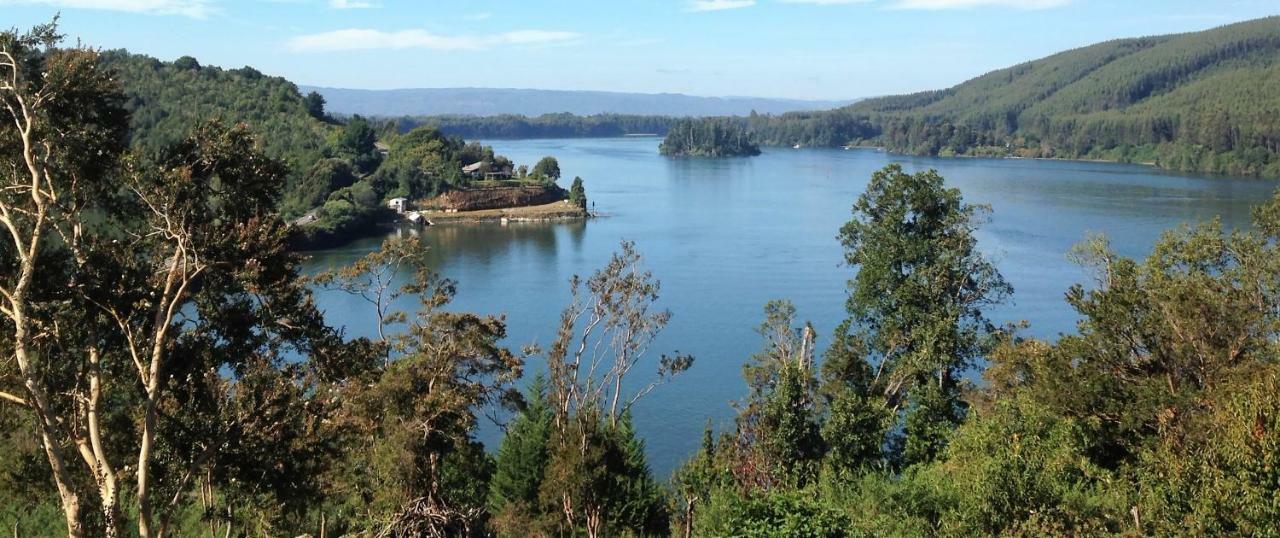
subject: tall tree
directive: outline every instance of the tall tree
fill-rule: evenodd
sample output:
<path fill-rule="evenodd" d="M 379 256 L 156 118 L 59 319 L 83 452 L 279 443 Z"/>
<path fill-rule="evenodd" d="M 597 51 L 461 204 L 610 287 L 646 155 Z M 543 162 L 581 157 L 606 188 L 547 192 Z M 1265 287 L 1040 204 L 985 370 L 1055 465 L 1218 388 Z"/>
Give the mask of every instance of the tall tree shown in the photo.
<path fill-rule="evenodd" d="M 326 119 L 326 115 L 325 108 L 326 102 L 323 96 L 317 92 L 311 90 L 304 98 L 305 105 L 308 113 L 314 118 L 322 120 Z"/>
<path fill-rule="evenodd" d="M 97 55 L 87 48 L 56 49 L 60 39 L 54 22 L 20 35 L 12 31 L 0 33 L 0 102 L 3 106 L 3 119 L 0 123 L 0 182 L 0 222 L 5 228 L 4 269 L 0 276 L 7 336 L 5 347 L 11 350 L 14 362 L 5 361 L 4 374 L 18 387 L 18 392 L 3 392 L 5 399 L 31 411 L 64 512 L 69 536 L 84 536 L 87 532 L 81 511 L 84 500 L 76 488 L 72 467 L 77 452 L 89 462 L 109 521 L 115 519 L 116 477 L 114 468 L 101 465 L 101 442 L 86 430 L 69 431 L 65 415 L 72 412 L 61 400 L 62 387 L 49 385 L 50 374 L 61 370 L 58 360 L 47 351 L 54 326 L 44 312 L 50 286 L 68 286 L 70 279 L 57 282 L 74 264 L 64 256 L 53 253 L 60 236 L 73 245 L 82 233 L 77 213 L 109 189 L 102 188 L 115 171 L 123 146 L 127 118 L 118 86 L 96 66 Z M 97 422 L 99 397 L 87 394 L 85 419 L 92 424 Z M 94 393 L 101 387 L 95 353 L 91 374 Z"/>
<path fill-rule="evenodd" d="M 865 193 L 853 205 L 854 218 L 842 227 L 839 237 L 846 250 L 845 261 L 859 271 L 849 285 L 848 309 L 851 326 L 865 346 L 876 371 L 873 381 L 893 410 L 906 408 L 910 417 L 905 431 L 907 451 L 915 461 L 931 458 L 944 443 L 945 433 L 964 416 L 958 398 L 962 373 L 985 351 L 995 330 L 982 311 L 1013 292 L 995 267 L 979 251 L 974 233 L 987 209 L 965 203 L 958 190 L 945 187 L 943 178 L 934 171 L 908 174 L 897 164 L 874 173 Z"/>
<path fill-rule="evenodd" d="M 796 326 L 794 305 L 787 301 L 771 301 L 764 307 L 766 319 L 757 330 L 765 342 L 764 349 L 742 368 L 750 390 L 746 401 L 741 405 L 737 422 L 737 450 L 734 474 L 739 484 L 746 488 L 764 490 L 804 485 L 816 476 L 817 464 L 824 451 L 818 428 L 816 407 L 813 350 L 816 335 L 810 325 Z"/>
<path fill-rule="evenodd" d="M 544 376 L 538 375 L 526 390 L 526 406 L 510 424 L 496 454 L 494 475 L 489 487 L 488 506 L 495 519 L 495 527 L 503 534 L 516 535 L 533 527 L 537 524 L 530 520 L 538 515 L 538 493 L 546 472 L 552 418 L 551 409 L 547 399 L 547 384 Z"/>
<path fill-rule="evenodd" d="M 636 402 L 664 382 L 690 368 L 694 358 L 686 354 L 663 355 L 655 361 L 657 378 L 636 388 L 627 380 L 646 357 L 655 337 L 668 323 L 671 312 L 652 310 L 661 286 L 641 265 L 642 257 L 631 242 L 623 242 L 608 264 L 584 282 L 575 276 L 571 281 L 572 302 L 563 312 L 557 336 L 546 353 L 550 383 L 550 399 L 553 406 L 553 429 L 547 478 L 540 496 L 546 504 L 559 510 L 568 529 L 583 528 L 590 537 L 600 536 L 610 524 L 631 526 L 636 520 L 618 519 L 628 511 L 622 508 L 637 500 L 631 494 L 647 490 L 622 487 L 618 484 L 643 484 L 649 471 L 638 464 L 629 423 L 629 411 Z"/>
<path fill-rule="evenodd" d="M 286 363 L 283 358 L 291 352 L 322 360 L 335 343 L 297 277 L 297 258 L 285 249 L 285 227 L 273 213 L 284 178 L 284 165 L 262 155 L 245 129 L 209 124 L 149 162 L 119 159 L 125 121 L 118 90 L 91 50 L 53 48 L 58 39 L 51 24 L 24 36 L 0 35 L 0 89 L 8 119 L 0 129 L 8 165 L 0 216 L 9 237 L 2 279 L 16 368 L 0 372 L 9 400 L 28 410 L 40 435 L 71 535 L 120 534 L 122 499 L 133 500 L 140 537 L 162 536 L 201 476 L 211 486 L 226 486 L 256 475 L 237 490 L 247 495 L 274 495 L 282 506 L 307 499 L 307 458 L 269 466 L 264 460 L 275 450 L 307 451 L 323 396 L 308 389 L 324 360 Z M 99 505 L 94 515 L 81 512 L 86 501 Z"/>

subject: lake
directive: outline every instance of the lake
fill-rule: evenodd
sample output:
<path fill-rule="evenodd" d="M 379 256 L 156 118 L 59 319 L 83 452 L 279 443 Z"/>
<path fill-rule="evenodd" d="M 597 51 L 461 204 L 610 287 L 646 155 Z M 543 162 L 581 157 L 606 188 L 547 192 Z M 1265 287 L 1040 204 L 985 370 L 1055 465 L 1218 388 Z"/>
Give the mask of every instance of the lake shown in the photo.
<path fill-rule="evenodd" d="M 835 236 L 874 171 L 897 161 L 909 172 L 935 168 L 972 203 L 990 205 L 994 213 L 979 234 L 980 245 L 1015 289 L 1011 302 L 988 312 L 994 322 L 1029 321 L 1027 334 L 1047 338 L 1073 330 L 1077 317 L 1062 298 L 1068 287 L 1090 276 L 1067 259 L 1068 250 L 1092 232 L 1105 233 L 1122 255 L 1143 256 L 1166 229 L 1219 215 L 1228 227 L 1248 226 L 1251 207 L 1269 198 L 1278 184 L 1267 181 L 1182 175 L 1134 165 L 1058 161 L 924 158 L 888 154 L 873 150 L 767 148 L 757 158 L 671 160 L 658 155 L 659 138 L 492 141 L 495 151 L 530 165 L 546 154 L 559 158 L 566 185 L 579 175 L 600 218 L 576 223 L 526 223 L 437 226 L 421 231 L 436 270 L 459 283 L 454 309 L 506 315 L 511 347 L 550 342 L 569 296 L 568 279 L 575 274 L 586 276 L 605 263 L 622 239 L 634 241 L 662 286 L 660 305 L 674 314 L 651 353 L 677 351 L 695 354 L 695 366 L 672 384 L 661 386 L 636 406 L 636 428 L 645 440 L 654 474 L 662 480 L 698 447 L 708 418 L 721 430 L 732 426 L 732 401 L 746 394 L 739 367 L 762 344 L 756 332 L 766 301 L 789 298 L 824 337 L 844 318 L 845 284 L 854 272 L 842 264 L 842 250 Z M 334 291 L 316 297 L 330 322 L 357 336 L 374 334 L 374 319 L 366 303 Z M 381 239 L 369 239 L 315 254 L 305 268 L 311 272 L 349 262 L 376 248 Z M 492 451 L 500 438 L 499 429 L 486 421 L 478 436 Z M 648 382 L 653 367 L 646 365 L 636 370 L 637 382 Z M 528 374 L 544 368 L 537 358 L 530 360 Z"/>

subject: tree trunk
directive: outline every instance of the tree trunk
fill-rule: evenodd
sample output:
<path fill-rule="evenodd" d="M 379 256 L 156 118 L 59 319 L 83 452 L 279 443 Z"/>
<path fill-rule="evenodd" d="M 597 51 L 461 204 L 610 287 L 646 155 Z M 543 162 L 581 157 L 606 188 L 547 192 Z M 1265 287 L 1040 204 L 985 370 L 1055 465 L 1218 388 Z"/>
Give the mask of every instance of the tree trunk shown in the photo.
<path fill-rule="evenodd" d="M 139 538 L 154 538 L 152 523 L 153 513 L 151 503 L 149 487 L 149 464 L 154 435 L 155 419 L 155 402 L 149 396 L 144 408 L 143 429 L 139 449 L 137 476 L 138 522 Z"/>

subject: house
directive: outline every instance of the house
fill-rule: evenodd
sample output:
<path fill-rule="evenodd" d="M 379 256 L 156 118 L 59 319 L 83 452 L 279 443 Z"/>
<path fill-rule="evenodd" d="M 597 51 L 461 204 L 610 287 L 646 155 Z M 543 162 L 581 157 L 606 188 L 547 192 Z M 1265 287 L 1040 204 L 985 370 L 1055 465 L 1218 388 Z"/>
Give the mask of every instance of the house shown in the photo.
<path fill-rule="evenodd" d="M 509 165 L 501 169 L 488 171 L 484 175 L 485 179 L 490 180 L 506 180 L 512 178 L 512 169 Z"/>
<path fill-rule="evenodd" d="M 482 178 L 488 180 L 492 180 L 511 179 L 513 170 L 510 164 L 500 169 L 494 169 L 491 163 L 485 161 L 481 161 L 461 167 L 463 174 L 473 178 Z"/>
<path fill-rule="evenodd" d="M 398 213 L 403 214 L 408 207 L 408 202 L 406 198 L 400 197 L 390 199 L 387 203 L 387 206 Z"/>
<path fill-rule="evenodd" d="M 484 163 L 482 160 L 462 167 L 462 174 L 472 177 L 479 177 L 483 175 Z"/>

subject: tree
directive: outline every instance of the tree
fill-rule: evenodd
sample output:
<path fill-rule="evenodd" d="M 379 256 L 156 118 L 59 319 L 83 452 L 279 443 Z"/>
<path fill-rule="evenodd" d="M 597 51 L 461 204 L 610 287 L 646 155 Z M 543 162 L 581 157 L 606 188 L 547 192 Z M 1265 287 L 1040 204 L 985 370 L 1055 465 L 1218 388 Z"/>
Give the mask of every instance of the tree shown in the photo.
<path fill-rule="evenodd" d="M 531 170 L 530 174 L 535 177 L 548 178 L 553 182 L 561 177 L 561 172 L 559 164 L 556 158 L 551 156 L 547 156 L 540 159 Z"/>
<path fill-rule="evenodd" d="M 640 498 L 652 492 L 644 485 L 648 470 L 638 463 L 642 453 L 635 447 L 629 423 L 629 411 L 636 402 L 664 382 L 690 368 L 694 359 L 688 355 L 662 355 L 656 362 L 657 378 L 635 390 L 623 383 L 646 356 L 654 339 L 671 318 L 668 311 L 651 312 L 661 285 L 640 267 L 641 255 L 630 242 L 623 242 L 608 264 L 584 282 L 575 276 L 571 281 L 572 303 L 563 311 L 557 336 L 546 353 L 550 383 L 549 397 L 553 407 L 553 428 L 547 477 L 539 494 L 544 504 L 560 512 L 567 529 L 584 528 L 589 536 L 599 536 L 611 524 L 634 528 L 635 518 L 622 518 Z"/>
<path fill-rule="evenodd" d="M 348 267 L 318 278 L 327 285 L 335 285 L 368 301 L 380 325 L 388 321 L 404 325 L 402 332 L 382 332 L 372 347 L 385 357 L 381 365 L 364 369 L 359 380 L 341 386 L 344 405 L 339 418 L 353 430 L 346 450 L 349 460 L 366 461 L 363 473 L 349 467 L 351 473 L 338 479 L 347 491 L 372 491 L 368 503 L 374 512 L 389 515 L 391 521 L 380 527 L 390 535 L 479 535 L 485 528 L 488 479 L 493 470 L 491 461 L 473 436 L 479 413 L 492 406 L 513 405 L 520 397 L 511 386 L 523 370 L 523 357 L 499 345 L 507 331 L 502 318 L 444 311 L 456 292 L 454 283 L 439 277 L 428 267 L 425 247 L 415 239 L 387 239 L 380 250 Z M 417 297 L 419 310 L 412 316 L 393 308 L 397 297 Z"/>
<path fill-rule="evenodd" d="M 55 280 L 70 270 L 64 256 L 50 256 L 56 234 L 75 240 L 77 209 L 91 203 L 95 185 L 104 184 L 117 165 L 127 120 L 118 87 L 96 68 L 96 53 L 86 48 L 59 50 L 56 21 L 21 35 L 11 31 L 0 33 L 0 100 L 3 104 L 4 121 L 0 122 L 0 156 L 5 162 L 0 175 L 0 220 L 7 234 L 2 286 L 9 347 L 14 360 L 2 368 L 19 392 L 3 392 L 5 399 L 31 412 L 61 502 L 70 536 L 84 536 L 87 532 L 81 511 L 84 499 L 76 489 L 71 444 L 90 449 L 87 454 L 101 460 L 102 450 L 94 451 L 86 433 L 67 432 L 63 414 L 71 412 L 57 400 L 63 388 L 46 384 L 57 365 L 45 350 L 50 324 L 41 319 L 42 303 L 52 298 L 40 296 L 43 277 Z M 116 472 L 99 464 L 91 466 L 104 502 L 104 518 L 115 518 Z M 89 411 L 84 418 L 96 423 L 98 398 L 85 393 Z M 50 72 L 60 75 L 50 78 L 43 75 Z"/>
<path fill-rule="evenodd" d="M 569 201 L 572 205 L 586 210 L 587 204 L 587 199 L 582 179 L 579 177 L 575 177 L 571 185 L 569 193 Z"/>
<path fill-rule="evenodd" d="M 177 69 L 191 71 L 197 71 L 201 69 L 201 66 L 196 58 L 188 55 L 184 55 L 174 60 L 173 64 Z"/>
<path fill-rule="evenodd" d="M 89 49 L 56 49 L 55 27 L 46 24 L 23 36 L 0 34 L 0 96 L 9 119 L 0 128 L 6 174 L 0 221 L 9 232 L 0 278 L 15 364 L 0 371 L 0 392 L 24 410 L 41 437 L 52 482 L 58 489 L 69 535 L 120 535 L 124 501 L 132 502 L 140 537 L 164 535 L 175 514 L 188 505 L 195 481 L 222 489 L 224 500 L 247 496 L 272 499 L 279 511 L 293 510 L 311 498 L 316 426 L 329 404 L 312 387 L 339 349 L 297 276 L 297 258 L 285 249 L 285 227 L 274 212 L 284 178 L 284 165 L 261 154 L 246 129 L 207 124 L 154 158 L 154 165 L 135 159 L 120 160 L 125 122 L 119 91 Z M 266 462 L 285 449 L 305 457 L 282 462 Z M 310 360 L 284 362 L 289 353 L 299 353 Z M 97 503 L 97 511 L 84 513 L 85 503 Z"/>
<path fill-rule="evenodd" d="M 326 102 L 325 98 L 317 92 L 311 90 L 304 98 L 305 105 L 308 113 L 314 118 L 320 120 L 326 120 L 326 115 L 325 108 Z"/>
<path fill-rule="evenodd" d="M 873 391 L 873 372 L 865 357 L 865 344 L 855 335 L 850 335 L 848 322 L 837 327 L 831 344 L 825 353 L 821 369 L 822 381 L 819 391 L 827 413 L 822 426 L 822 438 L 828 448 L 827 461 L 838 474 L 851 475 L 870 470 L 883 463 L 882 450 L 892 419 L 882 396 Z"/>
<path fill-rule="evenodd" d="M 504 535 L 517 535 L 539 525 L 532 520 L 541 515 L 538 496 L 540 487 L 544 479 L 548 462 L 548 445 L 550 440 L 552 416 L 547 397 L 547 386 L 545 377 L 538 375 L 526 390 L 526 406 L 509 426 L 496 454 L 494 474 L 489 486 L 488 506 L 495 519 L 495 527 Z"/>
<path fill-rule="evenodd" d="M 335 150 L 338 155 L 351 160 L 355 169 L 364 175 L 375 170 L 381 162 L 381 156 L 376 147 L 377 137 L 376 132 L 366 119 L 356 114 L 342 128 L 339 134 Z"/>
<path fill-rule="evenodd" d="M 963 414 L 959 404 L 960 374 L 987 349 L 994 329 L 981 310 L 1004 299 L 1012 290 L 992 264 L 979 251 L 973 233 L 985 208 L 965 204 L 958 190 L 945 188 L 943 178 L 933 171 L 907 175 L 897 164 L 875 173 L 865 192 L 853 206 L 854 218 L 840 229 L 847 264 L 858 267 L 858 273 L 850 283 L 847 305 L 850 326 L 866 347 L 870 361 L 877 363 L 872 383 L 883 395 L 894 413 L 906 406 L 911 417 L 904 432 L 912 457 L 929 458 L 945 443 L 945 432 L 958 423 Z"/>
<path fill-rule="evenodd" d="M 795 307 L 788 301 L 771 301 L 765 307 L 766 319 L 757 330 L 765 340 L 765 347 L 742 369 L 750 390 L 747 401 L 740 406 L 737 422 L 737 440 L 734 474 L 739 484 L 748 489 L 771 490 L 805 485 L 816 476 L 817 464 L 824 451 L 817 421 L 814 393 L 816 382 L 813 376 L 813 347 L 816 336 L 811 326 L 795 327 Z"/>

